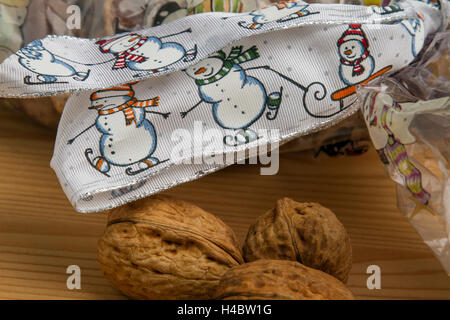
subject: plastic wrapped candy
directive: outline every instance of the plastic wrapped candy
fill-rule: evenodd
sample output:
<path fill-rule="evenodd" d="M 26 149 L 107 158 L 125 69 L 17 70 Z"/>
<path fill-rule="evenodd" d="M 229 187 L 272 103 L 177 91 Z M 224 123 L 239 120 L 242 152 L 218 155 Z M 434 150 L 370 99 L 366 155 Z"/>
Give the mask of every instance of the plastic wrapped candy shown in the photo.
<path fill-rule="evenodd" d="M 362 110 L 373 144 L 392 179 L 397 183 L 397 200 L 399 209 L 409 220 L 437 256 L 450 275 L 450 182 L 449 178 L 450 168 L 450 83 L 448 75 L 448 55 L 450 32 L 436 34 L 428 48 L 416 62 L 392 78 L 385 79 L 377 86 L 361 88 L 359 92 Z"/>

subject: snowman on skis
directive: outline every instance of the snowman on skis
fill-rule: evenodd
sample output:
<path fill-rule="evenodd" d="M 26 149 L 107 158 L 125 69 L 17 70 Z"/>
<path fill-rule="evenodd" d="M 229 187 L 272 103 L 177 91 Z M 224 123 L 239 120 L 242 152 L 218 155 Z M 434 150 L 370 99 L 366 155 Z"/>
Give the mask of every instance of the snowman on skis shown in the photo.
<path fill-rule="evenodd" d="M 340 58 L 339 75 L 342 81 L 349 86 L 358 84 L 369 78 L 373 71 L 375 65 L 373 57 L 369 54 L 368 47 L 369 45 L 365 34 L 359 25 L 352 24 L 342 35 L 337 44 Z"/>
<path fill-rule="evenodd" d="M 319 12 L 311 12 L 307 9 L 308 5 L 304 3 L 300 2 L 292 1 L 280 1 L 274 4 L 263 8 L 259 10 L 252 11 L 249 16 L 252 16 L 252 23 L 248 23 L 244 21 L 240 21 L 238 24 L 242 27 L 249 29 L 257 29 L 261 28 L 264 24 L 272 22 L 284 22 L 313 14 L 317 14 Z"/>
<path fill-rule="evenodd" d="M 195 80 L 201 100 L 187 111 L 181 113 L 182 118 L 204 102 L 212 105 L 212 111 L 215 122 L 222 128 L 236 130 L 235 137 L 227 136 L 223 137 L 225 144 L 234 146 L 251 142 L 258 138 L 257 133 L 248 128 L 261 117 L 268 107 L 267 119 L 272 120 L 277 116 L 282 97 L 282 86 L 279 92 L 267 93 L 263 84 L 256 78 L 248 75 L 241 64 L 258 58 L 259 54 L 255 45 L 243 53 L 243 46 L 232 47 L 228 57 L 222 50 L 215 54 L 186 69 L 186 74 Z"/>
<path fill-rule="evenodd" d="M 89 148 L 85 150 L 85 155 L 87 160 L 92 167 L 101 173 L 109 177 L 108 173 L 112 165 L 122 167 L 127 167 L 125 171 L 126 175 L 135 175 L 163 162 L 157 158 L 152 156 L 155 150 L 157 142 L 157 137 L 154 127 L 150 121 L 146 119 L 146 113 L 154 113 L 159 114 L 167 118 L 170 113 L 161 113 L 148 110 L 159 106 L 159 97 L 146 100 L 136 100 L 135 93 L 131 86 L 138 82 L 133 82 L 127 84 L 107 89 L 100 90 L 93 93 L 90 98 L 91 102 L 89 109 L 95 109 L 98 113 L 95 123 L 84 130 L 72 139 L 67 142 L 71 145 L 77 138 L 90 129 L 94 127 L 102 134 L 99 143 L 100 156 L 94 157 L 93 150 Z M 135 164 L 139 165 L 137 171 L 131 167 Z"/>
<path fill-rule="evenodd" d="M 90 73 L 90 70 L 84 71 L 78 71 L 71 65 L 55 57 L 55 55 L 45 48 L 40 40 L 35 40 L 15 53 L 19 57 L 18 61 L 23 67 L 32 72 L 37 74 L 36 79 L 38 80 L 32 80 L 30 75 L 24 76 L 24 84 L 31 85 L 57 83 L 59 77 L 70 77 L 77 81 L 85 81 L 88 77 Z M 61 83 L 66 83 L 64 82 L 58 82 Z"/>
<path fill-rule="evenodd" d="M 103 39 L 96 42 L 99 46 L 101 53 L 112 53 L 115 57 L 115 61 L 112 68 L 114 70 L 128 68 L 135 71 L 143 71 L 155 73 L 161 72 L 167 70 L 167 67 L 181 60 L 188 61 L 195 59 L 197 52 L 196 45 L 193 49 L 186 51 L 182 45 L 176 42 L 162 42 L 162 39 L 188 32 L 192 32 L 190 28 L 180 32 L 162 37 L 145 37 L 134 33 L 122 35 L 108 39 Z"/>
<path fill-rule="evenodd" d="M 356 93 L 356 86 L 360 84 L 365 85 L 374 79 L 379 77 L 391 69 L 392 65 L 386 66 L 374 73 L 375 61 L 369 51 L 369 42 L 364 32 L 359 24 L 350 24 L 348 28 L 337 41 L 338 52 L 340 60 L 339 71 L 339 77 L 347 86 L 332 93 L 331 99 L 340 102 L 341 110 L 344 109 L 356 101 L 350 98 Z"/>

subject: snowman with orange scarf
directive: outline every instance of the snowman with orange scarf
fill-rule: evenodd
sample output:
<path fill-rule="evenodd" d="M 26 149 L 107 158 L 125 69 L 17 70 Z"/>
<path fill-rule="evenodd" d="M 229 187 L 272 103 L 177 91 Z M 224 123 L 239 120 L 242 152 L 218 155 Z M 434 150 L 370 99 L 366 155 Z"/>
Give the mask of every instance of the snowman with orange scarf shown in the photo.
<path fill-rule="evenodd" d="M 90 165 L 99 172 L 109 177 L 108 173 L 112 166 L 127 167 L 125 171 L 126 175 L 135 175 L 163 162 L 152 156 L 156 148 L 157 142 L 157 136 L 154 126 L 146 117 L 146 113 L 155 113 L 167 118 L 170 114 L 151 111 L 159 105 L 159 97 L 146 100 L 137 100 L 132 85 L 138 82 L 133 82 L 119 86 L 94 92 L 90 97 L 91 103 L 90 109 L 97 110 L 98 114 L 95 123 L 68 141 L 71 145 L 78 137 L 94 127 L 102 134 L 99 141 L 100 156 L 94 156 L 94 151 L 90 148 L 85 149 L 85 156 Z"/>

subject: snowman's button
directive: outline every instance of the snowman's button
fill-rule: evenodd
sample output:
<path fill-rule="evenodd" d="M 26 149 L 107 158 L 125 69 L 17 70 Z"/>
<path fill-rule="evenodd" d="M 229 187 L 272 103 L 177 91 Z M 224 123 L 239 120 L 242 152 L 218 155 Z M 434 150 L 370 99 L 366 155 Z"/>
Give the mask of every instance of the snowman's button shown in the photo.
<path fill-rule="evenodd" d="M 113 138 L 109 138 L 110 141 L 113 141 Z"/>
<path fill-rule="evenodd" d="M 245 114 L 245 112 L 243 111 L 240 113 Z"/>
<path fill-rule="evenodd" d="M 115 151 L 111 151 L 111 154 L 114 155 L 115 153 Z"/>
<path fill-rule="evenodd" d="M 237 108 L 237 105 L 234 105 L 234 108 Z"/>

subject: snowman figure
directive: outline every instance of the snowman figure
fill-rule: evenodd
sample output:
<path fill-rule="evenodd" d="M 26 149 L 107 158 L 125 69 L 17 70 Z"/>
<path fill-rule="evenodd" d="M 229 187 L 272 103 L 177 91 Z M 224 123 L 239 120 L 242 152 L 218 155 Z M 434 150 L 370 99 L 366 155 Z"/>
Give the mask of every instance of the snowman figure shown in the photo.
<path fill-rule="evenodd" d="M 416 57 L 422 48 L 425 40 L 425 29 L 423 21 L 423 15 L 419 14 L 419 18 L 413 18 L 406 20 L 402 21 L 401 23 L 406 29 L 412 38 L 411 48 L 413 57 Z"/>
<path fill-rule="evenodd" d="M 237 135 L 231 138 L 235 140 L 231 143 L 226 141 L 231 136 L 224 137 L 224 143 L 234 145 L 248 143 L 258 138 L 255 132 L 248 128 L 262 116 L 267 106 L 269 110 L 266 115 L 267 119 L 272 120 L 276 118 L 282 97 L 282 86 L 279 92 L 274 92 L 268 95 L 264 86 L 258 79 L 247 75 L 246 70 L 242 68 L 241 64 L 255 59 L 260 56 L 255 45 L 242 53 L 243 46 L 232 47 L 228 56 L 222 51 L 201 61 L 185 70 L 186 74 L 195 80 L 198 88 L 201 101 L 185 112 L 181 112 L 182 119 L 190 112 L 203 102 L 207 103 L 212 105 L 213 118 L 219 126 L 225 129 L 237 130 Z"/>
<path fill-rule="evenodd" d="M 93 150 L 89 148 L 85 150 L 85 155 L 87 160 L 91 166 L 101 173 L 109 177 L 108 172 L 112 165 L 128 168 L 124 172 L 129 175 L 135 175 L 163 162 L 157 158 L 152 156 L 155 150 L 157 142 L 157 137 L 154 127 L 150 121 L 146 119 L 146 113 L 154 113 L 159 114 L 167 118 L 170 113 L 161 113 L 147 110 L 159 106 L 159 96 L 148 100 L 136 100 L 134 91 L 131 86 L 138 82 L 133 82 L 121 86 L 100 90 L 92 94 L 90 98 L 91 102 L 89 109 L 97 109 L 98 115 L 94 124 L 84 130 L 72 139 L 67 142 L 71 145 L 77 138 L 94 126 L 102 134 L 99 143 L 100 156 L 94 157 Z M 138 164 L 138 169 L 134 170 L 131 165 Z"/>
<path fill-rule="evenodd" d="M 383 6 L 378 6 L 378 4 L 371 6 L 372 11 L 377 14 L 382 15 L 387 15 L 404 11 L 398 4 L 395 4 Z"/>
<path fill-rule="evenodd" d="M 337 43 L 338 51 L 340 58 L 339 75 L 342 81 L 349 86 L 353 86 L 367 80 L 372 74 L 375 65 L 373 57 L 370 54 L 368 50 L 369 44 L 365 34 L 359 25 L 355 24 L 351 24 L 347 30 L 342 34 Z"/>
<path fill-rule="evenodd" d="M 191 31 L 190 28 L 181 32 L 161 37 L 144 37 L 134 33 L 117 36 L 107 40 L 103 39 L 96 42 L 99 46 L 101 53 L 112 53 L 115 57 L 115 61 L 112 70 L 128 68 L 135 71 L 148 71 L 154 73 L 165 71 L 167 67 L 183 59 L 186 62 L 195 59 L 197 52 L 196 45 L 193 49 L 186 51 L 182 45 L 176 42 L 168 42 L 162 43 L 162 39 Z"/>
<path fill-rule="evenodd" d="M 311 12 L 307 9 L 308 5 L 301 2 L 291 1 L 280 1 L 272 5 L 265 7 L 260 10 L 251 11 L 250 16 L 252 16 L 252 23 L 248 23 L 244 21 L 240 21 L 238 24 L 242 27 L 249 29 L 260 29 L 264 24 L 272 22 L 279 22 L 279 23 L 307 16 L 311 14 L 317 14 L 320 12 Z"/>
<path fill-rule="evenodd" d="M 23 36 L 21 28 L 25 20 L 27 13 L 27 8 L 29 4 L 29 0 L 0 0 L 0 63 L 13 53 L 20 49 L 23 43 Z"/>
<path fill-rule="evenodd" d="M 422 187 L 422 178 L 420 170 L 409 160 L 405 144 L 413 144 L 416 140 L 409 130 L 409 127 L 414 117 L 414 112 L 404 112 L 402 106 L 395 102 L 389 95 L 381 93 L 372 93 L 365 101 L 363 105 L 363 114 L 374 146 L 378 152 L 383 163 L 387 164 L 391 163 L 403 177 L 406 186 L 416 200 L 423 204 L 427 204 L 430 198 L 430 194 Z"/>
<path fill-rule="evenodd" d="M 19 57 L 18 61 L 23 67 L 32 72 L 37 74 L 37 81 L 32 81 L 30 76 L 26 76 L 24 79 L 24 83 L 29 85 L 54 83 L 57 82 L 57 77 L 71 77 L 75 80 L 80 81 L 84 81 L 89 76 L 90 70 L 84 71 L 78 71 L 73 67 L 67 63 L 55 57 L 51 52 L 44 48 L 40 40 L 35 40 L 15 53 Z"/>

